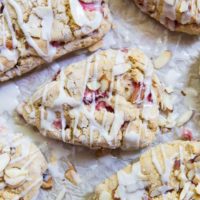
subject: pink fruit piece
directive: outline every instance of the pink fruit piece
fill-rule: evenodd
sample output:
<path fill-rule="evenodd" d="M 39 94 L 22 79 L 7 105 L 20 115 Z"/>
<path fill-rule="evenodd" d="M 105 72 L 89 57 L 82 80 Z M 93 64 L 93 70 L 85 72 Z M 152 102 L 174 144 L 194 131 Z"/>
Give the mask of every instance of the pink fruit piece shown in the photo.
<path fill-rule="evenodd" d="M 109 105 L 105 102 L 103 101 L 99 101 L 101 102 L 98 102 L 96 106 L 96 110 L 100 111 L 100 110 L 104 108 L 109 112 L 114 112 L 114 109 Z"/>
<path fill-rule="evenodd" d="M 102 9 L 101 8 L 101 1 L 89 3 L 86 3 L 82 1 L 80 1 L 80 2 L 82 6 L 85 11 L 90 11 L 90 12 L 94 11 Z"/>
<path fill-rule="evenodd" d="M 53 123 L 54 128 L 59 129 L 63 128 L 62 127 L 62 124 L 60 119 L 56 119 Z"/>
<path fill-rule="evenodd" d="M 174 170 L 179 170 L 180 168 L 180 164 L 181 166 L 180 160 L 175 160 L 174 165 Z"/>
<path fill-rule="evenodd" d="M 188 129 L 186 129 L 184 128 L 181 134 L 182 139 L 191 141 L 193 137 L 192 134 L 192 132 Z"/>

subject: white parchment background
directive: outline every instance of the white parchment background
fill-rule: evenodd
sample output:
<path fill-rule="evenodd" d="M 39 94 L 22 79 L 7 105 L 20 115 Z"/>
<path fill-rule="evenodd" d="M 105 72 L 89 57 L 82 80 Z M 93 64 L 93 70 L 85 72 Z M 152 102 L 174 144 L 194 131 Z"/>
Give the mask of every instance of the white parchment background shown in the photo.
<path fill-rule="evenodd" d="M 5 123 L 14 129 L 15 132 L 21 132 L 34 140 L 41 148 L 49 162 L 49 168 L 54 180 L 54 185 L 53 189 L 47 192 L 42 190 L 37 200 L 51 199 L 49 200 L 64 199 L 68 200 L 89 199 L 88 195 L 92 192 L 95 186 L 118 169 L 137 158 L 140 152 L 122 152 L 117 150 L 99 158 L 98 159 L 94 151 L 80 147 L 76 147 L 47 139 L 39 135 L 38 132 L 27 125 L 18 117 L 14 110 L 21 101 L 32 94 L 35 89 L 49 78 L 61 67 L 66 67 L 69 63 L 76 62 L 86 57 L 88 53 L 83 51 L 63 58 L 50 65 L 16 80 L 5 83 L 0 86 L 0 115 L 6 120 L 0 123 Z M 167 66 L 157 72 L 164 83 L 174 88 L 173 100 L 175 104 L 175 118 L 189 108 L 195 110 L 195 114 L 191 121 L 184 126 L 191 129 L 195 137 L 199 138 L 200 120 L 199 109 L 200 111 L 199 92 L 199 84 L 200 49 L 200 37 L 170 32 L 153 20 L 139 11 L 132 2 L 131 0 L 109 0 L 110 8 L 112 12 L 115 29 L 110 32 L 104 39 L 104 49 L 110 48 L 137 47 L 143 50 L 149 56 L 153 58 L 157 56 L 164 50 L 169 50 L 173 52 L 173 58 Z M 64 178 L 64 173 L 67 168 L 67 160 L 74 164 L 81 178 L 82 182 L 76 187 Z M 158 138 L 153 145 L 166 141 L 172 140 L 179 137 L 180 129 L 175 128 L 168 134 L 158 134 Z M 184 98 L 181 94 L 181 90 L 187 87 L 192 91 L 190 96 Z M 57 161 L 52 162 L 52 158 Z"/>

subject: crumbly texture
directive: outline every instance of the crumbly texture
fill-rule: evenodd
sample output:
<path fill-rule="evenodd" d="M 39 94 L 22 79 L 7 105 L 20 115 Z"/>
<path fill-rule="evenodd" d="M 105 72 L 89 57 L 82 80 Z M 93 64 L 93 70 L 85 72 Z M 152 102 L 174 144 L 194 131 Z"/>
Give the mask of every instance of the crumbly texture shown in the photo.
<path fill-rule="evenodd" d="M 192 199 L 196 200 L 200 199 L 200 142 L 195 142 L 173 141 L 175 142 L 159 145 L 149 150 L 141 156 L 138 162 L 128 166 L 121 170 L 98 186 L 95 191 L 94 200 L 113 200 L 115 199 L 120 200 L 124 199 L 129 200 L 137 199 L 138 200 L 167 200 Z"/>
<path fill-rule="evenodd" d="M 47 164 L 44 157 L 38 148 L 26 138 L 20 134 L 15 134 L 11 140 L 6 135 L 5 137 L 1 135 L 0 142 L 0 200 L 30 200 L 36 197 L 42 184 L 43 180 L 43 174 L 47 168 Z"/>
<path fill-rule="evenodd" d="M 195 35 L 199 35 L 200 33 L 200 5 L 199 0 L 190 1 L 184 0 L 133 0 L 136 4 L 142 11 L 158 21 L 170 30 L 173 31 L 183 32 L 188 34 Z"/>
<path fill-rule="evenodd" d="M 47 62 L 49 62 L 73 51 L 92 46 L 103 38 L 104 35 L 109 31 L 111 24 L 110 14 L 107 5 L 104 1 L 84 2 L 65 0 L 58 1 L 54 0 L 49 1 L 45 0 L 37 1 L 24 1 L 20 0 L 16 1 L 12 0 L 7 0 L 0 2 L 0 25 L 2 31 L 0 35 L 0 82 L 6 81 L 17 76 L 20 76 Z M 84 16 L 83 23 L 80 18 L 77 23 L 77 17 L 74 17 L 76 12 L 80 12 L 80 10 L 74 12 L 72 4 L 77 2 Z M 95 18 L 98 22 L 94 22 Z M 101 22 L 97 20 L 100 18 Z M 91 24 L 97 24 L 94 26 Z"/>
<path fill-rule="evenodd" d="M 92 148 L 108 148 L 113 149 L 117 148 L 128 149 L 138 149 L 149 145 L 154 139 L 159 126 L 165 126 L 159 122 L 161 115 L 168 116 L 173 110 L 173 106 L 171 102 L 171 96 L 166 92 L 165 88 L 156 75 L 153 66 L 152 61 L 138 49 L 124 49 L 120 50 L 111 50 L 101 51 L 93 55 L 86 60 L 71 65 L 60 72 L 50 81 L 42 86 L 26 101 L 18 107 L 18 111 L 28 123 L 38 128 L 41 134 L 53 138 L 61 140 L 67 143 L 82 145 Z"/>

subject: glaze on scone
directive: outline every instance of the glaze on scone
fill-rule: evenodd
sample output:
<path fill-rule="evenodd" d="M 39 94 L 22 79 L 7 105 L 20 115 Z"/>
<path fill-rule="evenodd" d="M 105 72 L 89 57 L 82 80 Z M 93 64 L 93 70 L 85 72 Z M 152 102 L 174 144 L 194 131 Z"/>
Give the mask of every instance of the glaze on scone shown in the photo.
<path fill-rule="evenodd" d="M 166 27 L 172 31 L 176 31 L 183 32 L 194 35 L 199 35 L 200 33 L 200 1 L 198 0 L 134 0 L 134 1 L 139 8 L 145 13 L 149 15 L 153 18 L 157 20 Z"/>
<path fill-rule="evenodd" d="M 33 199 L 37 196 L 43 181 L 43 174 L 47 168 L 47 164 L 44 158 L 39 149 L 26 138 L 20 134 L 13 135 L 12 140 L 10 137 L 6 136 L 1 133 L 0 144 L 0 200 L 29 200 Z"/>
<path fill-rule="evenodd" d="M 193 142 L 175 141 L 172 143 L 162 144 L 149 150 L 140 157 L 139 161 L 119 171 L 114 175 L 98 186 L 95 191 L 94 200 L 196 200 L 200 199 L 200 142 Z"/>
<path fill-rule="evenodd" d="M 161 112 L 165 115 L 167 115 L 174 110 L 170 100 L 170 95 L 165 91 L 165 87 L 159 81 L 155 73 L 153 66 L 152 61 L 138 49 L 126 49 L 122 50 L 111 50 L 101 51 L 93 55 L 86 60 L 72 65 L 64 69 L 52 80 L 42 86 L 25 102 L 17 110 L 29 124 L 36 126 L 43 135 L 61 140 L 68 143 L 87 146 L 91 148 L 111 148 L 136 149 L 144 147 L 151 143 L 154 139 L 158 129 Z"/>
<path fill-rule="evenodd" d="M 50 62 L 61 56 L 79 49 L 89 47 L 101 40 L 104 35 L 108 32 L 111 26 L 109 11 L 105 2 L 101 0 L 91 2 L 75 0 L 45 0 L 35 1 L 31 0 L 27 1 L 17 0 L 4 0 L 0 2 L 0 24 L 1 28 L 0 41 L 0 81 L 4 81 L 28 72 L 46 62 Z"/>

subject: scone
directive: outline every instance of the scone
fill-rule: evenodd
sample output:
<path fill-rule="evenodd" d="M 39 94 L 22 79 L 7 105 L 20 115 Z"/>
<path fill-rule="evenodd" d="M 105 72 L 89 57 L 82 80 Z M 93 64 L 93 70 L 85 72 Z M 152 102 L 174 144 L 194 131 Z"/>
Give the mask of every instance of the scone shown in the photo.
<path fill-rule="evenodd" d="M 161 113 L 166 116 L 173 111 L 170 95 L 166 92 L 165 88 L 156 75 L 153 66 L 152 61 L 138 49 L 125 49 L 121 50 L 108 50 L 98 52 L 87 59 L 69 66 L 60 72 L 50 81 L 42 86 L 26 101 L 18 107 L 18 111 L 23 117 L 27 123 L 37 127 L 42 135 L 64 141 L 64 142 L 73 144 L 82 145 L 92 148 L 108 148 L 113 149 L 117 148 L 130 149 L 138 149 L 148 145 L 153 141 L 157 132 Z"/>
<path fill-rule="evenodd" d="M 47 168 L 47 164 L 42 154 L 38 148 L 26 138 L 20 134 L 14 134 L 11 140 L 10 137 L 6 136 L 1 133 L 0 142 L 0 200 L 28 200 L 35 199 L 43 182 L 43 174 Z"/>
<path fill-rule="evenodd" d="M 109 30 L 111 26 L 110 15 L 107 5 L 104 1 L 100 0 L 96 1 L 62 0 L 46 0 L 34 1 L 12 0 L 0 1 L 0 25 L 1 29 L 0 40 L 0 82 L 5 81 L 14 77 L 19 76 L 30 71 L 46 62 L 50 62 L 64 55 L 79 49 L 89 47 L 100 41 Z"/>
<path fill-rule="evenodd" d="M 172 31 L 176 31 L 183 32 L 194 35 L 196 35 L 200 34 L 200 1 L 198 0 L 133 0 L 136 4 L 142 11 L 158 21 L 166 27 Z"/>
<path fill-rule="evenodd" d="M 200 142 L 193 142 L 175 141 L 172 143 L 162 144 L 149 150 L 140 157 L 139 161 L 119 171 L 114 175 L 98 186 L 95 191 L 94 200 L 200 200 Z"/>

